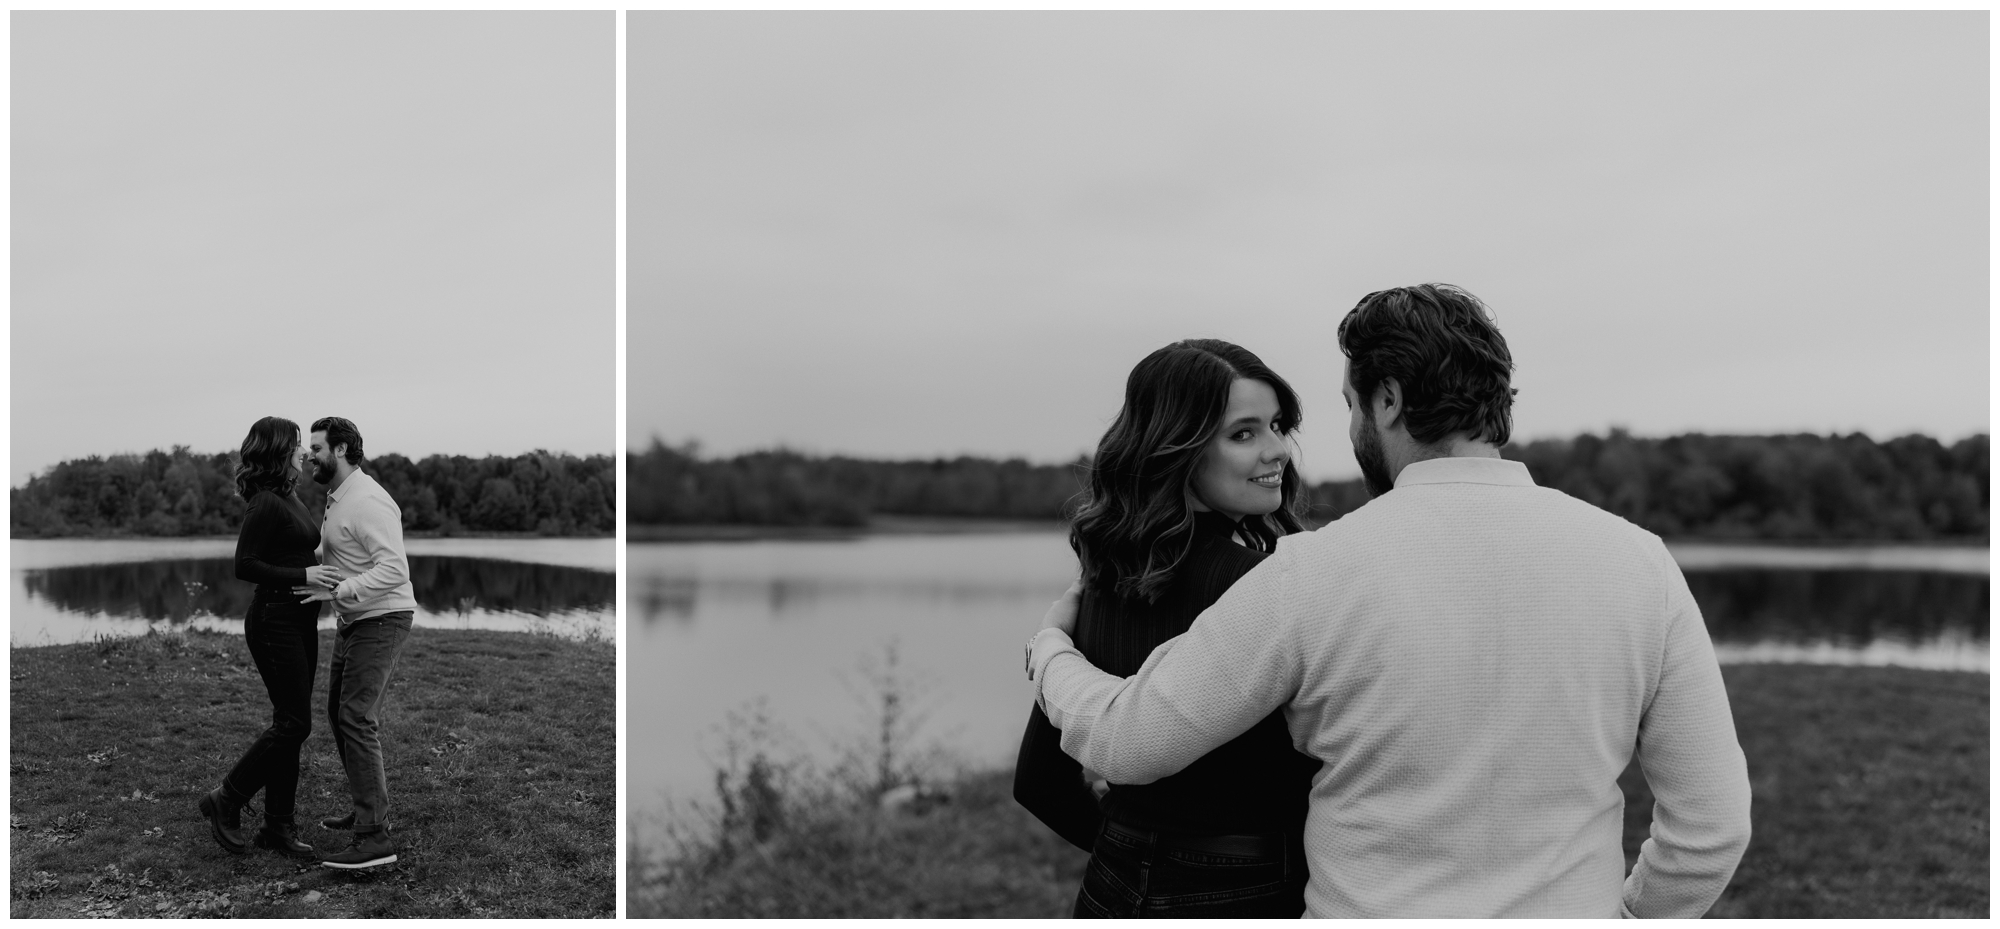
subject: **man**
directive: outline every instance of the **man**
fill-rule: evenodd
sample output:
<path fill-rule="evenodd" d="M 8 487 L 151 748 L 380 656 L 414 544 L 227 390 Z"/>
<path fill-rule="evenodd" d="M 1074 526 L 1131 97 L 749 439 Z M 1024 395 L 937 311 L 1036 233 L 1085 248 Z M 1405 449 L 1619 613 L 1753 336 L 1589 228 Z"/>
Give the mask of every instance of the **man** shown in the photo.
<path fill-rule="evenodd" d="M 1059 601 L 1029 647 L 1029 672 L 1066 751 L 1113 782 L 1143 784 L 1175 772 L 1282 706 L 1295 746 L 1323 762 L 1311 789 L 1307 834 L 1309 915 L 1349 917 L 1700 917 L 1730 880 L 1749 837 L 1749 786 L 1719 670 L 1699 610 L 1660 538 L 1558 491 L 1536 487 L 1522 464 L 1499 457 L 1511 427 L 1511 355 L 1482 303 L 1452 286 L 1424 285 L 1370 293 L 1339 326 L 1355 454 L 1374 501 L 1316 532 L 1291 537 L 1127 680 L 1098 672 L 1068 641 L 1076 588 Z M 1623 796 L 1615 781 L 1635 751 L 1656 798 L 1652 833 L 1628 878 L 1621 849 Z"/>
<path fill-rule="evenodd" d="M 398 855 L 388 827 L 388 799 L 378 714 L 399 650 L 409 634 L 416 604 L 403 542 L 400 508 L 380 484 L 359 468 L 363 460 L 363 440 L 353 422 L 339 417 L 326 417 L 313 422 L 309 449 L 316 481 L 329 487 L 319 555 L 321 562 L 334 568 L 333 583 L 294 588 L 306 601 L 331 600 L 338 615 L 336 640 L 329 669 L 327 714 L 352 794 L 352 810 L 344 816 L 321 821 L 323 828 L 352 831 L 352 841 L 345 850 L 324 856 L 322 864 L 339 869 L 366 869 L 395 862 Z"/>

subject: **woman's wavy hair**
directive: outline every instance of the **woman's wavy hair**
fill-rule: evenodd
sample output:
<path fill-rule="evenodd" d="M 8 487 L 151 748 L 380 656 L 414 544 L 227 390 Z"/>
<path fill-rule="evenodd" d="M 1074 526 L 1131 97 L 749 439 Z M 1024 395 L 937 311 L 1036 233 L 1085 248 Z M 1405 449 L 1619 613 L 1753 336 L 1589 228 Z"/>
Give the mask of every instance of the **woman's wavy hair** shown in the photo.
<path fill-rule="evenodd" d="M 1279 403 L 1278 431 L 1288 436 L 1301 423 L 1302 409 L 1293 389 L 1249 350 L 1222 340 L 1200 339 L 1176 342 L 1153 352 L 1137 364 L 1128 377 L 1123 407 L 1099 443 L 1073 514 L 1070 541 L 1080 561 L 1086 586 L 1109 589 L 1121 596 L 1156 600 L 1194 543 L 1194 481 L 1205 447 L 1223 423 L 1231 387 L 1237 379 L 1256 379 L 1272 387 Z M 1279 536 L 1300 531 L 1301 479 L 1292 460 L 1287 460 L 1282 477 L 1282 504 L 1276 512 L 1242 522 L 1251 542 L 1269 552 Z"/>
<path fill-rule="evenodd" d="M 1431 444 L 1459 432 L 1504 447 L 1511 434 L 1511 409 L 1516 390 L 1511 387 L 1512 356 L 1488 309 L 1475 295 L 1449 284 L 1422 284 L 1374 292 L 1363 297 L 1338 326 L 1338 341 L 1349 362 L 1349 378 L 1356 396 L 1366 405 L 1381 382 L 1393 376 L 1402 387 L 1408 432 L 1418 443 Z"/>
<path fill-rule="evenodd" d="M 247 501 L 261 490 L 269 490 L 282 496 L 293 494 L 299 474 L 290 464 L 299 446 L 299 428 L 296 423 L 280 417 L 268 416 L 258 420 L 252 425 L 241 446 L 238 465 L 234 472 L 234 480 L 238 493 Z"/>

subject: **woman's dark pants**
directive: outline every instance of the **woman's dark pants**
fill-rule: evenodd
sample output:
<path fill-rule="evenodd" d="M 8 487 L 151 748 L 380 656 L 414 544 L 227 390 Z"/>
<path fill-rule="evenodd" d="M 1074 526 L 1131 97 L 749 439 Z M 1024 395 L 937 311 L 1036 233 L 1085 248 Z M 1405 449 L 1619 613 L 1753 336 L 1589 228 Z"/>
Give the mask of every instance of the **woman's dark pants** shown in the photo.
<path fill-rule="evenodd" d="M 222 782 L 223 795 L 240 806 L 261 790 L 266 794 L 266 823 L 293 823 L 302 746 L 311 732 L 313 686 L 317 665 L 317 625 L 320 603 L 300 604 L 287 599 L 264 600 L 261 596 L 252 602 L 245 621 L 245 639 L 272 704 L 272 724 L 249 747 Z"/>
<path fill-rule="evenodd" d="M 1073 912 L 1075 918 L 1189 917 L 1298 918 L 1304 911 L 1303 893 L 1308 875 L 1300 835 L 1245 841 L 1235 837 L 1179 836 L 1123 827 L 1107 820 L 1097 838 Z"/>

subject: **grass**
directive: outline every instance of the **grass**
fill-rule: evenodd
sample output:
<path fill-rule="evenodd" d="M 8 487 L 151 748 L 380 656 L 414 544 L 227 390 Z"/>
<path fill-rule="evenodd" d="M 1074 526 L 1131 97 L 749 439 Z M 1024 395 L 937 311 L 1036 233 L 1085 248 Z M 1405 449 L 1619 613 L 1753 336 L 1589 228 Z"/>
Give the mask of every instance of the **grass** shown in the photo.
<path fill-rule="evenodd" d="M 382 713 L 394 831 L 402 847 L 399 863 L 367 872 L 336 872 L 258 849 L 237 857 L 217 847 L 195 805 L 269 721 L 269 702 L 241 636 L 199 630 L 11 650 L 11 915 L 16 918 L 93 916 L 366 917 L 611 917 L 615 902 L 615 680 L 613 644 L 520 633 L 416 629 L 400 657 Z M 324 849 L 343 845 L 347 834 L 321 830 L 316 820 L 347 811 L 350 796 L 322 713 L 303 755 L 297 816 L 302 838 Z M 332 631 L 322 631 L 314 707 L 323 708 Z M 261 821 L 246 811 L 246 828 Z"/>
<path fill-rule="evenodd" d="M 636 843 L 628 858 L 628 915 L 635 918 L 1067 917 L 1087 856 L 1056 836 L 1011 799 L 1011 771 L 958 773 L 934 780 L 916 779 L 923 785 L 916 801 L 896 809 L 881 808 L 879 783 L 852 768 L 828 772 L 758 753 L 717 773 L 717 802 L 681 811 L 675 820 L 658 826 L 653 844 Z"/>
<path fill-rule="evenodd" d="M 1709 915 L 1735 917 L 1984 917 L 1989 916 L 1989 675 L 1904 669 L 1784 665 L 1744 665 L 1723 668 L 1752 781 L 1753 837 L 1736 875 Z M 1628 857 L 1637 851 L 1632 820 L 1649 822 L 1650 796 L 1634 772 L 1628 772 Z"/>
<path fill-rule="evenodd" d="M 1723 669 L 1753 783 L 1753 839 L 1732 882 L 1709 914 L 1734 917 L 1988 916 L 1988 675 L 1882 668 L 1751 665 Z M 671 829 L 629 855 L 629 915 L 677 917 L 1055 917 L 1068 915 L 1086 858 L 1011 801 L 1011 771 L 973 772 L 945 778 L 940 801 L 885 812 L 874 800 L 881 784 L 772 757 L 751 737 L 717 773 L 717 801 L 682 813 Z M 1627 795 L 1626 852 L 1633 859 L 1650 823 L 1651 797 L 1635 767 L 1620 778 Z"/>

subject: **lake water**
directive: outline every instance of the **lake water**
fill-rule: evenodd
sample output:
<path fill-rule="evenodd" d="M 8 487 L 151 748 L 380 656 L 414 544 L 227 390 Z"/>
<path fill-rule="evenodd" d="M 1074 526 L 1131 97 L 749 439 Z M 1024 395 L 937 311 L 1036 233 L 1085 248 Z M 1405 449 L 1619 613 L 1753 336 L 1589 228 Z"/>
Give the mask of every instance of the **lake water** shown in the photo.
<path fill-rule="evenodd" d="M 10 545 L 11 600 L 10 643 L 16 647 L 87 641 L 101 635 L 139 635 L 148 630 L 189 627 L 239 631 L 254 588 L 234 577 L 232 539 L 171 539 L 167 540 L 11 540 Z M 613 539 L 415 539 L 407 542 L 413 585 L 419 604 L 414 623 L 419 627 L 547 632 L 570 637 L 613 638 L 616 545 Z M 331 613 L 323 613 L 321 628 L 333 626 Z"/>
<path fill-rule="evenodd" d="M 1075 573 L 1075 561 L 1061 533 L 1024 531 L 988 534 L 866 537 L 852 540 L 634 544 L 628 547 L 628 795 L 637 810 L 659 809 L 662 798 L 705 798 L 723 748 L 721 725 L 730 713 L 761 697 L 796 749 L 822 757 L 869 730 L 862 666 L 894 642 L 902 665 L 916 680 L 926 721 L 919 741 L 936 742 L 976 765 L 1010 765 L 1033 697 L 1020 666 L 1021 646 Z M 1988 670 L 1988 569 L 1985 549 L 1788 549 L 1767 547 L 1675 546 L 1723 662 L 1850 663 L 1983 671 Z"/>

